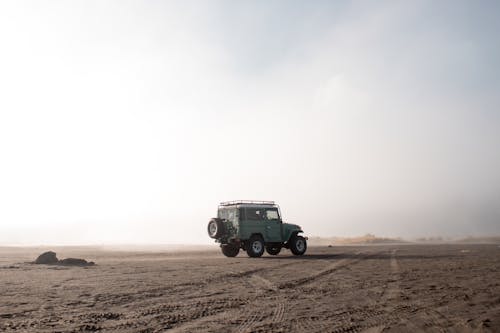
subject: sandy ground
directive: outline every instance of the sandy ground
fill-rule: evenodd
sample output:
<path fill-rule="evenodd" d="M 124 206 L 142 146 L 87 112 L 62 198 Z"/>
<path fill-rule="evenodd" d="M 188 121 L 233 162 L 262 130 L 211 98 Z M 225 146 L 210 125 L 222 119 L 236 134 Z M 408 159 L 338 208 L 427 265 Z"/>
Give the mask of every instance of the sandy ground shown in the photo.
<path fill-rule="evenodd" d="M 293 257 L 288 250 L 276 257 L 266 256 L 251 260 L 244 252 L 235 258 L 224 258 L 217 248 L 198 249 L 192 252 L 154 251 L 115 251 L 93 248 L 53 248 L 60 258 L 79 257 L 97 262 L 95 267 L 64 267 L 25 264 L 43 251 L 33 248 L 0 248 L 0 332 L 85 332 L 90 331 L 115 332 L 300 332 L 500 332 L 500 245 L 389 245 L 382 246 L 317 247 L 309 249 L 305 257 Z"/>

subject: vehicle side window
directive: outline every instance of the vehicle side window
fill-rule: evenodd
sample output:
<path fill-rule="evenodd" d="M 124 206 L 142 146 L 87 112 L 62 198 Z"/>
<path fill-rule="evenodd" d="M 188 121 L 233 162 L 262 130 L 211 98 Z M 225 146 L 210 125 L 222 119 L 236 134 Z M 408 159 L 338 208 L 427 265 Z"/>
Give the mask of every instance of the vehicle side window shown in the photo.
<path fill-rule="evenodd" d="M 277 209 L 267 209 L 265 213 L 266 213 L 265 215 L 267 220 L 279 220 L 279 216 L 278 211 Z"/>
<path fill-rule="evenodd" d="M 227 210 L 225 209 L 219 209 L 218 214 L 218 218 L 225 219 L 227 219 Z"/>
<path fill-rule="evenodd" d="M 246 208 L 246 219 L 249 220 L 254 221 L 258 221 L 263 220 L 263 213 L 262 209 L 256 208 Z"/>
<path fill-rule="evenodd" d="M 235 216 L 236 210 L 232 209 L 228 210 L 228 215 L 227 219 L 232 222 L 236 221 L 235 220 Z"/>
<path fill-rule="evenodd" d="M 218 218 L 224 219 L 233 222 L 236 220 L 236 209 L 232 208 L 220 208 L 218 211 Z"/>

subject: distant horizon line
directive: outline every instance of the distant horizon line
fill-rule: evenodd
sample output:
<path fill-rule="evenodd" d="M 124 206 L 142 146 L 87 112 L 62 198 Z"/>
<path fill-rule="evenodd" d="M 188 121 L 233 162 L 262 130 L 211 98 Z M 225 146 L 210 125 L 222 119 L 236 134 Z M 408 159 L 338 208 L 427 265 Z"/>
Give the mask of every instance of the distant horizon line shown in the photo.
<path fill-rule="evenodd" d="M 439 242 L 443 242 L 478 241 L 486 242 L 487 240 L 500 241 L 500 234 L 479 236 L 458 236 L 454 237 L 450 236 L 438 236 L 416 237 L 411 238 L 378 236 L 368 233 L 361 236 L 308 236 L 309 239 L 315 241 L 326 241 L 331 240 L 346 241 L 363 240 L 361 239 L 372 240 L 384 240 L 396 242 L 398 241 L 412 243 Z M 56 242 L 52 243 L 0 243 L 0 248 L 13 247 L 63 247 L 150 247 L 190 247 L 188 246 L 204 247 L 217 246 L 217 243 L 201 242 L 165 243 L 151 243 L 143 242 L 139 243 L 131 242 L 123 242 L 115 243 L 111 242 L 89 243 L 59 243 Z M 342 246 L 347 244 L 338 244 Z"/>

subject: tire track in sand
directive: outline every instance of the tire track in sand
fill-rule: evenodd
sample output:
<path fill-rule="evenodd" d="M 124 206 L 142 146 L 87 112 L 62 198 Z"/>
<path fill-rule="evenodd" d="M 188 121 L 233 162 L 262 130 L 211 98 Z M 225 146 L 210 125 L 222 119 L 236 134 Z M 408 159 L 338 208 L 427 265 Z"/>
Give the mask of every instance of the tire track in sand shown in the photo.
<path fill-rule="evenodd" d="M 289 264 L 287 262 L 270 267 L 258 267 L 240 271 L 230 271 L 223 274 L 198 280 L 179 283 L 172 285 L 167 285 L 155 288 L 149 288 L 146 290 L 142 290 L 119 293 L 119 294 L 104 293 L 98 294 L 94 296 L 94 303 L 105 304 L 109 306 L 122 306 L 146 300 L 150 301 L 153 299 L 162 299 L 167 295 L 173 293 L 183 293 L 188 292 L 196 288 L 202 287 L 216 283 L 220 283 L 225 281 L 244 278 L 260 272 L 278 269 Z"/>
<path fill-rule="evenodd" d="M 360 333 L 376 333 L 383 332 L 388 324 L 392 325 L 395 324 L 404 325 L 408 331 L 419 331 L 421 330 L 407 319 L 408 316 L 419 312 L 425 310 L 412 305 L 405 301 L 402 304 L 397 302 L 401 299 L 401 280 L 400 267 L 397 258 L 397 249 L 392 250 L 389 265 L 390 268 L 389 272 L 390 276 L 386 287 L 378 303 L 381 305 L 380 310 L 376 311 L 375 315 L 371 317 L 360 326 L 363 328 Z"/>
<path fill-rule="evenodd" d="M 311 275 L 290 281 L 287 281 L 278 285 L 279 289 L 283 289 L 294 288 L 304 285 L 316 282 L 317 280 L 330 274 L 340 269 L 351 266 L 359 262 L 364 259 L 367 259 L 371 257 L 381 253 L 380 251 L 366 253 L 360 252 L 353 253 L 358 257 L 353 258 L 349 258 L 343 259 L 336 261 L 329 265 L 324 269 Z"/>
<path fill-rule="evenodd" d="M 399 264 L 396 257 L 396 249 L 390 252 L 388 272 L 389 277 L 375 308 L 353 308 L 344 310 L 334 314 L 333 320 L 326 324 L 325 328 L 329 332 L 381 332 L 388 320 L 392 322 L 398 321 L 401 313 L 401 309 L 396 308 L 395 303 L 400 297 L 400 271 Z M 337 266 L 329 267 L 323 271 L 314 275 L 320 277 L 328 274 L 328 272 L 350 264 L 353 264 L 364 258 L 368 258 L 375 255 L 380 254 L 380 252 L 375 252 L 362 255 L 359 259 L 353 259 L 352 262 L 339 262 Z"/>
<path fill-rule="evenodd" d="M 362 259 L 370 256 L 374 254 L 367 254 L 354 258 L 342 259 L 334 262 L 328 261 L 330 264 L 318 272 L 296 279 L 278 284 L 277 285 L 261 277 L 253 279 L 251 283 L 253 285 L 260 283 L 260 288 L 269 290 L 269 282 L 278 289 L 274 290 L 278 296 L 278 303 L 274 303 L 275 307 L 270 323 L 263 322 L 264 327 L 273 328 L 277 328 L 272 326 L 280 323 L 284 321 L 286 316 L 286 299 L 289 294 L 289 289 L 293 289 L 304 285 L 317 283 L 320 279 L 329 275 L 338 270 L 354 264 L 358 262 Z M 297 320 L 294 320 L 293 326 L 300 331 L 319 332 L 323 332 L 327 331 L 332 327 L 327 324 L 321 322 L 320 318 L 313 317 L 311 318 L 301 318 Z M 246 329 L 256 327 L 252 323 L 250 326 L 246 326 Z M 356 255 L 360 255 L 362 253 L 357 251 Z"/>
<path fill-rule="evenodd" d="M 271 319 L 272 323 L 278 323 L 283 321 L 284 320 L 285 312 L 285 303 L 281 302 L 280 301 L 274 311 L 273 317 Z"/>
<path fill-rule="evenodd" d="M 240 278 L 249 277 L 246 282 L 254 288 L 258 288 L 266 292 L 256 296 L 256 298 L 243 306 L 237 306 L 232 309 L 226 309 L 226 314 L 218 313 L 191 320 L 180 323 L 172 327 L 172 331 L 179 332 L 185 332 L 191 328 L 199 327 L 199 324 L 203 324 L 207 319 L 241 318 L 245 318 L 237 327 L 234 331 L 241 333 L 251 331 L 255 326 L 263 321 L 268 321 L 275 324 L 283 321 L 286 315 L 285 297 L 287 289 L 296 287 L 315 282 L 318 279 L 332 273 L 337 270 L 359 262 L 362 258 L 370 256 L 370 254 L 357 258 L 342 259 L 331 264 L 324 269 L 314 274 L 280 284 L 276 284 L 269 280 L 257 274 L 263 271 L 279 269 L 290 264 L 286 263 L 270 267 L 264 267 L 252 269 L 241 272 L 225 274 L 223 278 L 219 277 L 211 280 L 211 282 L 223 282 L 227 278 Z M 278 296 L 275 308 L 271 314 L 268 310 L 262 308 L 262 297 L 268 297 L 273 294 Z"/>
<path fill-rule="evenodd" d="M 246 332 L 252 328 L 256 322 L 260 321 L 262 319 L 262 315 L 258 312 L 254 312 L 252 315 L 245 320 L 236 328 L 235 332 L 239 333 L 243 333 Z"/>
<path fill-rule="evenodd" d="M 264 291 L 271 291 L 275 292 L 279 290 L 278 286 L 276 285 L 272 282 L 267 279 L 266 279 L 259 275 L 255 274 L 253 274 L 248 281 L 248 282 L 253 288 L 260 289 Z"/>
<path fill-rule="evenodd" d="M 329 332 L 331 326 L 319 317 L 304 317 L 296 319 L 292 322 L 294 331 L 299 332 L 320 333 Z"/>
<path fill-rule="evenodd" d="M 251 309 L 258 308 L 256 300 L 252 301 L 248 296 L 238 304 L 233 303 L 231 307 L 220 308 L 221 311 L 215 312 L 210 308 L 211 306 L 208 302 L 207 307 L 201 316 L 197 316 L 191 320 L 181 320 L 171 328 L 171 332 L 188 332 L 203 325 L 209 320 L 223 320 L 241 317 L 241 314 L 247 306 Z M 279 286 L 255 273 L 266 271 L 272 271 L 290 264 L 286 262 L 281 264 L 268 267 L 260 267 L 238 272 L 230 272 L 221 276 L 207 280 L 212 283 L 215 282 L 220 283 L 229 279 L 240 278 L 247 278 L 245 282 L 249 284 L 254 288 L 260 289 L 264 291 L 259 297 L 279 292 Z M 260 321 L 267 312 L 257 311 L 238 325 L 237 332 L 245 332 L 255 325 L 256 321 Z M 283 312 L 276 314 L 279 321 L 284 314 L 284 307 Z M 179 306 L 176 311 L 186 310 L 186 307 Z"/>
<path fill-rule="evenodd" d="M 357 258 L 343 259 L 330 264 L 324 269 L 316 273 L 297 279 L 279 284 L 278 285 L 260 276 L 254 274 L 249 282 L 252 286 L 267 290 L 267 296 L 271 293 L 276 293 L 278 296 L 278 301 L 272 316 L 270 325 L 277 324 L 283 321 L 286 315 L 286 311 L 285 302 L 288 289 L 298 287 L 306 284 L 313 283 L 317 280 L 334 272 L 337 270 L 359 262 L 363 258 L 370 256 L 371 254 Z M 247 318 L 247 320 L 241 324 L 237 331 L 238 332 L 242 332 L 254 328 L 256 324 L 255 313 L 266 313 L 259 303 L 255 302 L 254 305 L 254 314 Z M 322 326 L 321 330 L 327 329 L 327 326 Z M 305 325 L 313 323 L 309 322 Z M 358 255 L 361 253 L 355 253 Z"/>
<path fill-rule="evenodd" d="M 363 333 L 369 333 L 382 332 L 388 320 L 393 321 L 400 318 L 396 314 L 396 310 L 395 302 L 399 299 L 401 291 L 400 288 L 400 273 L 399 264 L 396 257 L 397 249 L 392 249 L 389 262 L 389 279 L 378 302 L 380 309 L 376 311 L 374 311 L 372 316 L 366 316 L 364 321 L 361 326 L 363 328 L 359 331 Z"/>
<path fill-rule="evenodd" d="M 398 262 L 396 256 L 396 250 L 392 250 L 391 254 L 390 263 L 390 278 L 388 283 L 384 294 L 381 300 L 387 307 L 394 307 L 394 305 L 389 305 L 393 302 L 397 300 L 400 296 L 401 291 L 400 288 L 400 271 Z"/>
<path fill-rule="evenodd" d="M 330 274 L 339 269 L 355 263 L 360 261 L 361 258 L 357 259 L 343 259 L 337 262 L 331 264 L 324 269 L 314 274 L 305 277 L 290 281 L 285 282 L 278 285 L 278 289 L 286 289 L 293 288 L 307 284 L 312 282 L 322 277 Z"/>
<path fill-rule="evenodd" d="M 377 332 L 376 329 L 380 331 L 384 329 L 387 322 L 403 324 L 411 331 L 418 330 L 416 326 L 409 322 L 405 317 L 418 311 L 418 309 L 405 301 L 402 303 L 398 303 L 401 299 L 402 292 L 401 291 L 401 280 L 400 267 L 397 258 L 397 250 L 393 249 L 391 252 L 390 263 L 389 262 L 390 270 L 390 277 L 386 289 L 379 302 L 382 306 L 382 310 L 386 312 L 385 318 L 381 317 L 374 318 L 372 325 L 362 332 Z"/>

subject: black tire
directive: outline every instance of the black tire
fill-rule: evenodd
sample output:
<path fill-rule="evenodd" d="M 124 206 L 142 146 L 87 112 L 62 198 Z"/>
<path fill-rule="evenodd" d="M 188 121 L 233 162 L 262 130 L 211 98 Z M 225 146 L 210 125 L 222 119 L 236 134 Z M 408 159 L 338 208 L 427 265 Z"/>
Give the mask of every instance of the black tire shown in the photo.
<path fill-rule="evenodd" d="M 265 249 L 264 242 L 261 236 L 255 235 L 250 238 L 248 242 L 246 242 L 246 251 L 249 257 L 261 257 L 263 254 Z"/>
<path fill-rule="evenodd" d="M 294 255 L 302 255 L 306 252 L 307 248 L 307 243 L 305 238 L 304 237 L 295 235 L 290 239 L 289 243 L 289 247 L 291 251 Z"/>
<path fill-rule="evenodd" d="M 234 245 L 230 244 L 222 244 L 221 247 L 222 253 L 227 257 L 235 257 L 238 255 L 240 248 Z"/>
<path fill-rule="evenodd" d="M 209 237 L 213 238 L 215 239 L 220 237 L 224 232 L 223 230 L 224 226 L 221 220 L 216 218 L 212 218 L 209 222 L 207 228 L 208 233 Z"/>
<path fill-rule="evenodd" d="M 266 252 L 271 255 L 278 255 L 280 252 L 282 247 L 280 246 L 282 245 L 269 245 L 267 246 L 266 247 Z"/>

